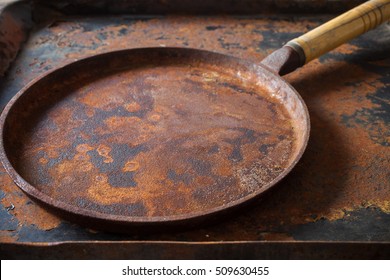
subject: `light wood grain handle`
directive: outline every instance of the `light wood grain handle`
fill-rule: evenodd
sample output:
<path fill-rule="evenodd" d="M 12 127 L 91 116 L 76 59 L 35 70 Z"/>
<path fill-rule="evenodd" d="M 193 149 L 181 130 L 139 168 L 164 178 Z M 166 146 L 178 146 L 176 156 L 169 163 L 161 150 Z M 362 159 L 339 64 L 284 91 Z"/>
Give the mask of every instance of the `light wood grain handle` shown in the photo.
<path fill-rule="evenodd" d="M 291 47 L 299 53 L 302 65 L 307 63 L 312 60 L 348 41 L 389 20 L 390 18 L 390 0 L 372 0 L 366 2 L 307 33 L 297 38 L 292 40 L 285 45 Z"/>

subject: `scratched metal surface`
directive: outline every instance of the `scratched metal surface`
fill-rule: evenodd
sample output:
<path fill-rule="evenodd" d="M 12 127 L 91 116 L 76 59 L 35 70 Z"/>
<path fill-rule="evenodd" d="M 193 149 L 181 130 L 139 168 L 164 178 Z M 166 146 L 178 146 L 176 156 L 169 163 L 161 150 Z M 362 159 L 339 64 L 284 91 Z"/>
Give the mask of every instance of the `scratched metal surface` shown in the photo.
<path fill-rule="evenodd" d="M 280 241 L 303 240 L 330 241 L 390 241 L 390 165 L 389 140 L 390 134 L 389 117 L 390 113 L 389 100 L 390 34 L 389 25 L 385 25 L 340 48 L 285 77 L 303 97 L 309 109 L 312 128 L 310 141 L 303 158 L 290 175 L 271 192 L 239 212 L 232 213 L 224 219 L 211 221 L 211 224 L 184 231 L 180 228 L 169 233 L 155 231 L 151 233 L 110 234 L 87 229 L 59 218 L 32 201 L 15 186 L 2 167 L 0 171 L 1 193 L 0 218 L 0 241 L 4 243 L 78 241 L 103 240 L 107 241 L 136 240 L 189 241 L 252 241 L 275 240 Z M 226 16 L 198 17 L 194 16 L 138 17 L 125 16 L 105 17 L 65 17 L 45 25 L 35 26 L 26 44 L 2 81 L 0 87 L 1 107 L 5 105 L 9 99 L 29 81 L 44 72 L 82 57 L 117 49 L 158 46 L 187 47 L 209 50 L 257 61 L 287 41 L 330 18 L 318 15 L 314 17 L 240 17 Z"/>

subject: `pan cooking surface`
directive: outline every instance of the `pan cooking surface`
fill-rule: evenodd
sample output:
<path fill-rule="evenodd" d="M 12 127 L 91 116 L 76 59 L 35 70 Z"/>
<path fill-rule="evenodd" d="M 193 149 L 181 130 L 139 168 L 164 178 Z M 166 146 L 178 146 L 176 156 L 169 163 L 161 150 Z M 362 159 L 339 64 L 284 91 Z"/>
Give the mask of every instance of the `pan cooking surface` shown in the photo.
<path fill-rule="evenodd" d="M 210 212 L 238 202 L 259 193 L 289 167 L 295 159 L 300 145 L 298 125 L 287 109 L 277 98 L 273 98 L 269 88 L 262 86 L 254 72 L 230 58 L 220 59 L 221 55 L 205 55 L 201 52 L 149 51 L 115 53 L 76 63 L 54 72 L 31 85 L 12 107 L 5 122 L 4 135 L 4 147 L 10 162 L 20 176 L 40 193 L 67 205 L 67 210 L 77 212 L 80 208 L 102 216 L 108 214 L 130 220 L 137 217 L 142 220 L 164 219 Z"/>

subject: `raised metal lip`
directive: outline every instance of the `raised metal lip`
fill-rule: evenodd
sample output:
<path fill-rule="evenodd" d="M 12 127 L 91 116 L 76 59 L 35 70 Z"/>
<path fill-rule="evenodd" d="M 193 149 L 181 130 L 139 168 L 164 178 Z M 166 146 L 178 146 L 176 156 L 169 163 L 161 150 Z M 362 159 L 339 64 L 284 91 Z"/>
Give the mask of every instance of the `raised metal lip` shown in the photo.
<path fill-rule="evenodd" d="M 248 202 L 267 191 L 283 179 L 295 166 L 302 156 L 307 146 L 310 133 L 310 119 L 307 107 L 304 101 L 297 91 L 286 81 L 283 78 L 264 67 L 259 63 L 254 63 L 250 60 L 240 59 L 236 57 L 212 51 L 198 49 L 177 47 L 151 47 L 149 48 L 143 48 L 125 49 L 110 51 L 79 59 L 50 70 L 40 75 L 32 80 L 26 85 L 8 102 L 0 116 L 0 160 L 7 172 L 18 187 L 34 198 L 50 206 L 72 214 L 98 220 L 134 224 L 149 224 L 177 222 L 192 220 L 212 215 Z M 29 88 L 40 80 L 53 73 L 74 64 L 81 63 L 98 57 L 145 50 L 152 52 L 157 51 L 194 52 L 208 54 L 227 59 L 227 57 L 247 66 L 258 67 L 273 79 L 280 81 L 292 91 L 297 97 L 303 107 L 306 123 L 306 132 L 296 155 L 289 166 L 273 180 L 258 190 L 246 196 L 218 207 L 212 208 L 206 211 L 199 211 L 187 214 L 167 216 L 163 216 L 143 217 L 106 214 L 100 212 L 88 210 L 54 199 L 40 191 L 25 180 L 15 169 L 10 162 L 7 156 L 4 145 L 4 127 L 9 112 L 17 101 Z"/>

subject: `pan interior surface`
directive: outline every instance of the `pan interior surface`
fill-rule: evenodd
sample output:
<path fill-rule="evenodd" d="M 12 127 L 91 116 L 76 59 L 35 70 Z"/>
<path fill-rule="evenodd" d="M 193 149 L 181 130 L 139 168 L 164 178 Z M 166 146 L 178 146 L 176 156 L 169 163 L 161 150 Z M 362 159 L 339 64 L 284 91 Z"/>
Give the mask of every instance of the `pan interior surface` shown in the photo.
<path fill-rule="evenodd" d="M 262 70 L 226 56 L 201 51 L 166 49 L 145 49 L 115 52 L 76 62 L 53 72 L 32 84 L 7 109 L 3 132 L 4 150 L 11 166 L 22 179 L 15 180 L 25 191 L 30 192 L 20 181 L 34 189 L 32 195 L 48 203 L 75 213 L 84 213 L 96 217 L 110 216 L 123 221 L 141 221 L 168 220 L 205 214 L 238 204 L 261 193 L 282 177 L 297 160 L 305 144 L 306 122 L 300 99 L 289 92 L 290 88 L 283 89 L 262 81 Z M 286 105 L 286 96 L 294 100 Z"/>

